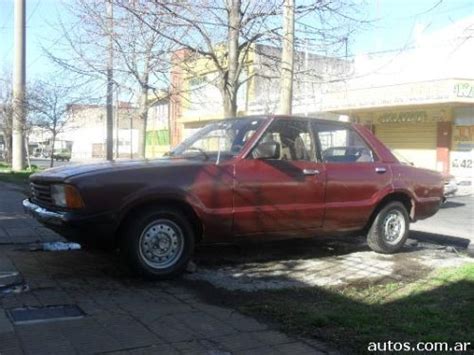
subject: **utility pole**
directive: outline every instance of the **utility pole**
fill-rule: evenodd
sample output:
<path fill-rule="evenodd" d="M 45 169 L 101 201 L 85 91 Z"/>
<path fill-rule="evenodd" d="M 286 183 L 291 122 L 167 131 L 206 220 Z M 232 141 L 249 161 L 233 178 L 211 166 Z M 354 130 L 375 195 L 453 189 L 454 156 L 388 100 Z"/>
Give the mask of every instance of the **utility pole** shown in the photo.
<path fill-rule="evenodd" d="M 294 0 L 284 0 L 284 7 L 283 30 L 283 44 L 281 62 L 280 98 L 279 114 L 290 115 L 292 111 L 293 82 L 294 70 L 294 34 L 295 30 L 294 21 Z"/>
<path fill-rule="evenodd" d="M 26 44 L 25 37 L 26 33 L 25 20 L 25 0 L 15 0 L 14 6 L 15 18 L 14 32 L 15 56 L 13 83 L 13 114 L 12 147 L 12 171 L 18 171 L 23 170 L 25 166 L 24 133 L 25 117 L 25 64 Z"/>
<path fill-rule="evenodd" d="M 112 161 L 113 159 L 113 9 L 111 0 L 107 0 L 107 13 L 108 23 L 109 37 L 108 52 L 107 75 L 107 87 L 106 110 L 107 111 L 106 118 L 106 156 L 107 160 Z"/>

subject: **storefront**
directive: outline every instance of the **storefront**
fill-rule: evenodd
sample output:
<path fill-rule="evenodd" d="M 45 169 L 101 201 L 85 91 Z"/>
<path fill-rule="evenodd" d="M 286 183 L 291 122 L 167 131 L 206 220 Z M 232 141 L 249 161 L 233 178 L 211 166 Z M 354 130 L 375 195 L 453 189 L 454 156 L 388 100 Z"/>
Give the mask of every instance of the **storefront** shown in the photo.
<path fill-rule="evenodd" d="M 431 169 L 444 169 L 437 165 L 437 135 L 439 123 L 448 120 L 444 111 L 432 109 L 407 108 L 402 110 L 380 111 L 368 113 L 361 113 L 352 118 L 354 120 L 369 126 L 378 138 L 393 150 L 398 155 L 418 166 Z"/>
<path fill-rule="evenodd" d="M 443 80 L 395 85 L 386 87 L 371 88 L 348 91 L 335 97 L 329 97 L 327 105 L 340 106 L 336 109 L 327 108 L 327 110 L 350 116 L 351 121 L 363 124 L 370 128 L 380 140 L 390 147 L 395 153 L 417 166 L 455 175 L 459 183 L 468 185 L 473 183 L 474 176 L 472 164 L 474 149 L 474 81 L 470 80 L 448 79 Z"/>
<path fill-rule="evenodd" d="M 452 141 L 450 156 L 450 172 L 455 176 L 459 182 L 470 181 L 474 181 L 474 170 L 473 166 L 474 154 L 474 107 L 461 107 L 454 110 Z"/>

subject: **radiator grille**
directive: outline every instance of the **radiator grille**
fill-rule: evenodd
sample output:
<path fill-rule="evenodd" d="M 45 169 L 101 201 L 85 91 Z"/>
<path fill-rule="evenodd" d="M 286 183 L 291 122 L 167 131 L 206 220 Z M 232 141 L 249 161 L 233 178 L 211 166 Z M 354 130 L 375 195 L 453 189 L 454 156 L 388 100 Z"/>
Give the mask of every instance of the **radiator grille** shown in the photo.
<path fill-rule="evenodd" d="M 51 188 L 49 184 L 39 183 L 32 183 L 30 184 L 31 192 L 31 197 L 33 201 L 45 204 L 52 205 L 53 201 L 51 197 Z"/>

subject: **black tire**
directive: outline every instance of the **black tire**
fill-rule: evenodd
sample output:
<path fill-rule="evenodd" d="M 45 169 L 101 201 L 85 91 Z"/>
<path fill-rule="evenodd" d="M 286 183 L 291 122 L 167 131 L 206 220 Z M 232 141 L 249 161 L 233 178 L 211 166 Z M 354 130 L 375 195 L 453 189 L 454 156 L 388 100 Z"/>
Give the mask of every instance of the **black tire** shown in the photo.
<path fill-rule="evenodd" d="M 156 207 L 158 208 L 148 209 L 132 216 L 124 227 L 121 233 L 119 242 L 120 252 L 122 256 L 128 263 L 134 272 L 146 278 L 154 280 L 161 279 L 167 279 L 175 277 L 182 273 L 185 269 L 190 258 L 194 250 L 195 238 L 195 234 L 191 224 L 179 210 L 163 207 Z M 173 254 L 168 259 L 164 259 L 169 255 L 158 254 L 166 249 L 166 245 L 168 245 L 167 253 Z M 155 233 L 151 238 L 147 233 Z M 162 247 L 162 241 L 164 241 L 164 247 Z M 174 249 L 179 250 L 174 253 Z M 151 229 L 156 228 L 156 231 Z"/>
<path fill-rule="evenodd" d="M 400 250 L 407 240 L 409 233 L 409 215 L 404 205 L 401 202 L 395 201 L 387 204 L 378 212 L 368 232 L 367 241 L 370 248 L 375 252 L 387 254 L 394 253 Z"/>

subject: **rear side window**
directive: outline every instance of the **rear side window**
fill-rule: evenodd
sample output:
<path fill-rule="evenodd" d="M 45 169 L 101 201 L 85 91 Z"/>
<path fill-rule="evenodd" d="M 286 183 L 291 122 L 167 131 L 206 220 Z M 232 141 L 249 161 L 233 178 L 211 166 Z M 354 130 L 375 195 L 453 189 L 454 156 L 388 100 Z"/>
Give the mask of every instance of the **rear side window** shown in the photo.
<path fill-rule="evenodd" d="M 313 126 L 315 130 L 315 136 L 318 137 L 321 148 L 321 157 L 324 163 L 365 163 L 374 161 L 374 154 L 370 148 L 360 136 L 359 134 L 349 127 L 327 123 L 314 123 Z"/>

